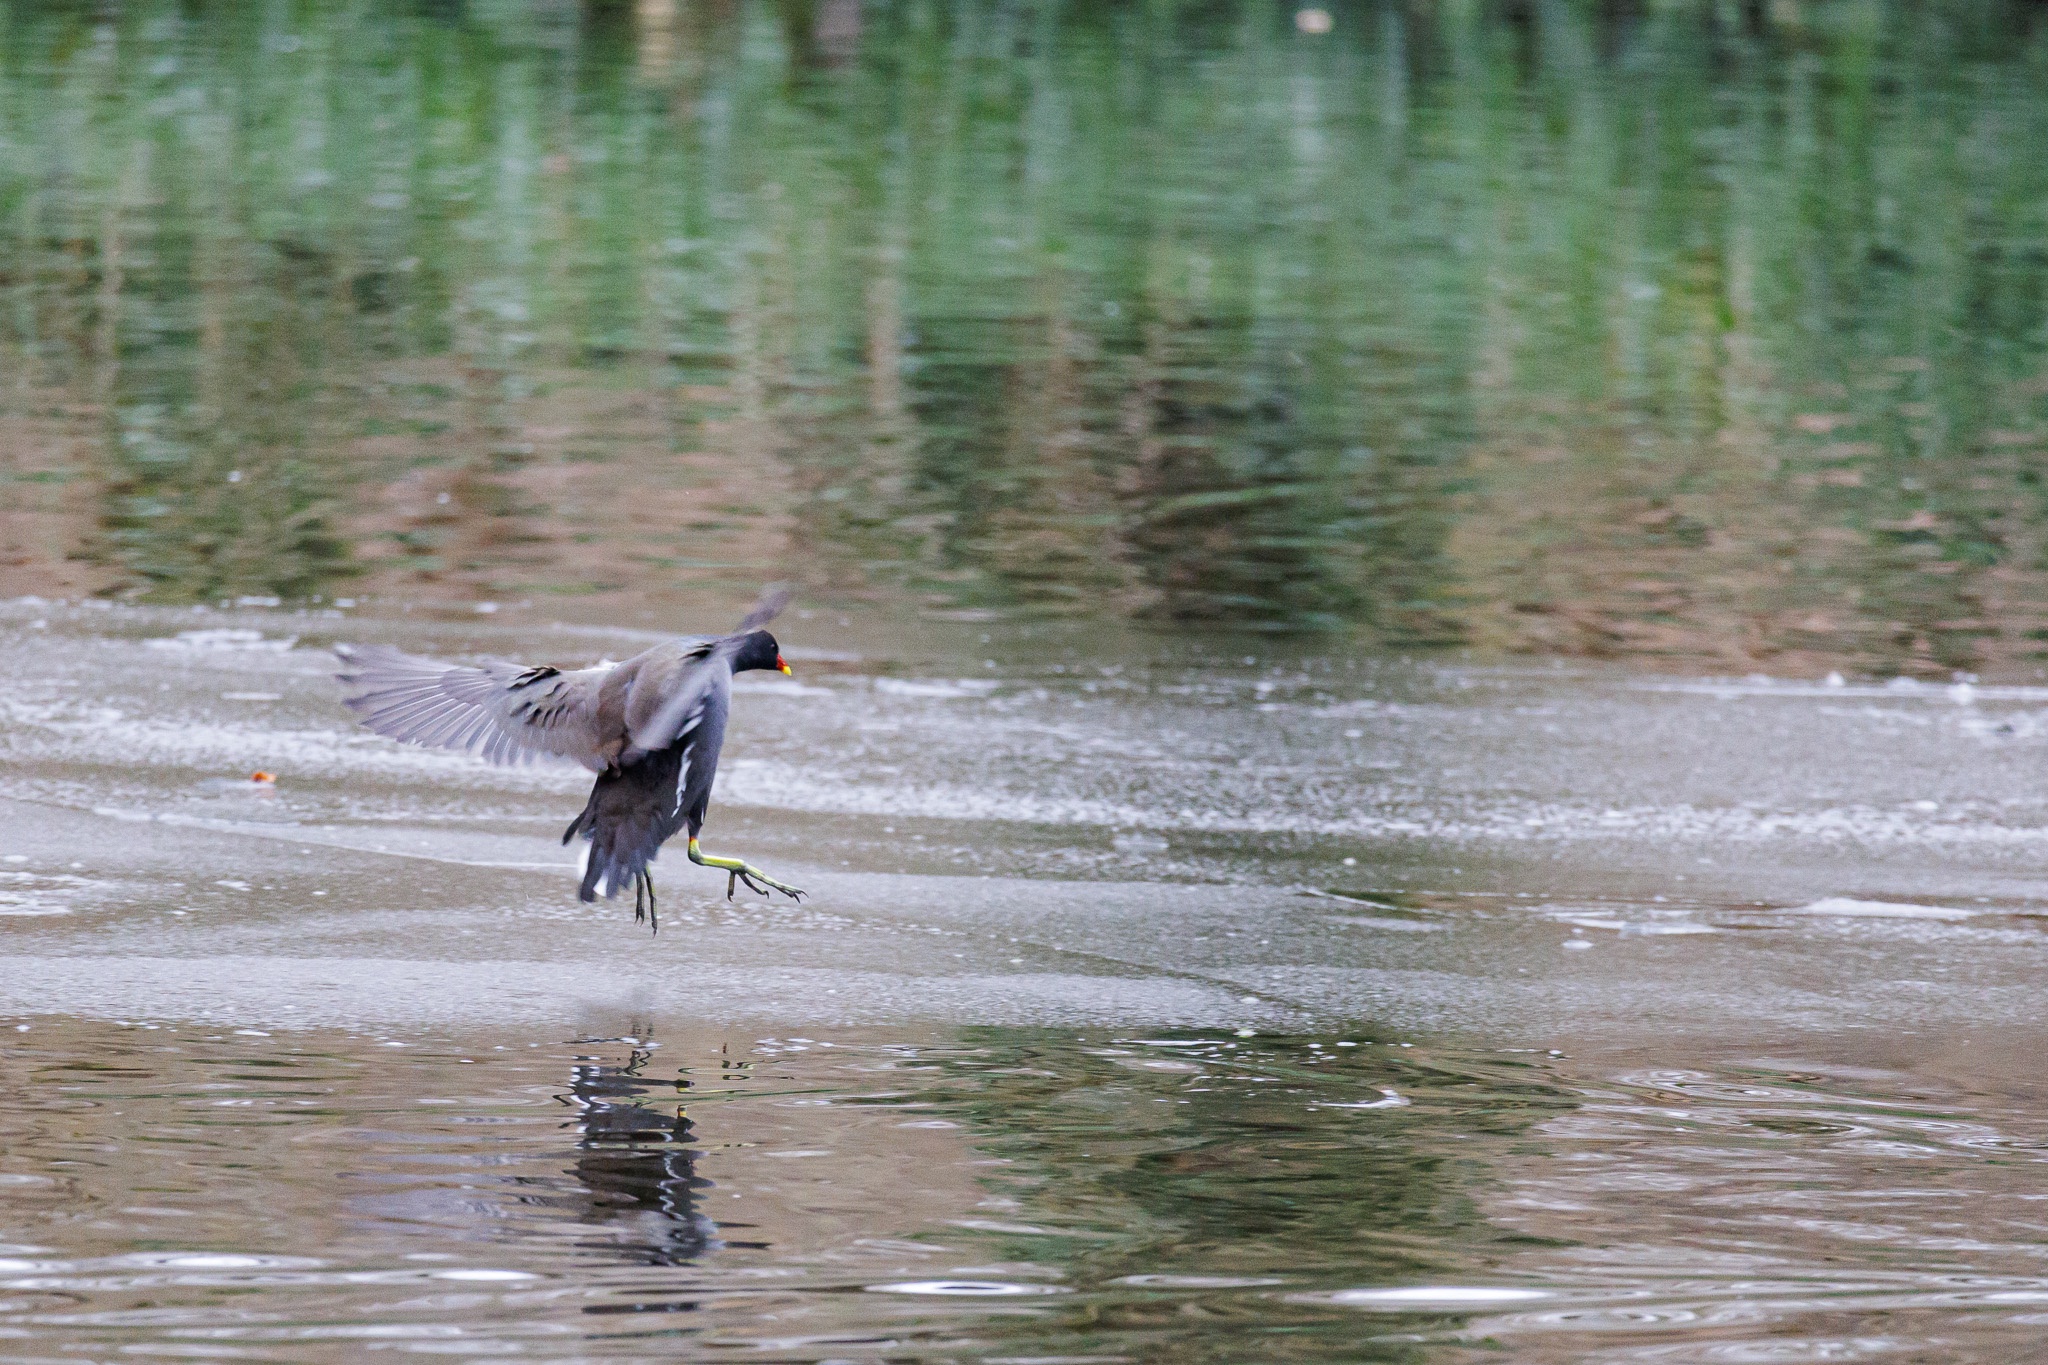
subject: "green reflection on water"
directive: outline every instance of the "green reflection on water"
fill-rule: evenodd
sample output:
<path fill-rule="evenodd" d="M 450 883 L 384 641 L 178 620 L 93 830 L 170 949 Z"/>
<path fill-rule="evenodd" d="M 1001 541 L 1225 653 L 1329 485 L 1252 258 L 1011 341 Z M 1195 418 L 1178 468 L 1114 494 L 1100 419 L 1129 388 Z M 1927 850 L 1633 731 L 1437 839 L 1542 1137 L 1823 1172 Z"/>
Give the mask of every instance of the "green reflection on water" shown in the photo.
<path fill-rule="evenodd" d="M 1047 1030 L 977 1029 L 923 1059 L 939 1062 L 945 1079 L 912 1103 L 960 1118 L 977 1148 L 1000 1161 L 984 1182 L 1000 1209 L 978 1224 L 997 1258 L 1053 1266 L 1090 1295 L 1079 1307 L 1013 1330 L 1036 1350 L 1131 1350 L 1169 1360 L 1304 1359 L 1412 1359 L 1417 1348 L 1361 1323 L 1356 1313 L 1321 1300 L 1318 1292 L 1366 1285 L 1489 1279 L 1489 1266 L 1530 1241 L 1486 1224 L 1473 1202 L 1503 1144 L 1577 1101 L 1536 1068 L 1506 1056 L 1422 1053 L 1364 1034 L 1255 1038 L 1166 1030 L 1139 1038 L 1091 1038 Z M 1195 1288 L 1213 1290 L 1195 1312 L 1185 1298 Z M 1456 1321 L 1456 1314 L 1422 1312 L 1420 1318 Z"/>
<path fill-rule="evenodd" d="M 1475 1173 L 1442 1139 L 1446 1128 L 1467 1135 L 1508 1136 L 1569 1102 L 1563 1092 L 1506 1058 L 1442 1058 L 1350 1036 L 1247 1038 L 1167 1030 L 1144 1039 L 1088 1040 L 1050 1031 L 968 1030 L 958 1051 L 940 1055 L 949 1081 L 932 1099 L 967 1120 L 981 1148 L 1016 1162 L 1017 1171 L 992 1178 L 992 1184 L 1015 1188 L 1034 1216 L 1114 1240 L 1090 1269 L 1103 1275 L 1152 1272 L 1169 1264 L 1187 1271 L 1271 1273 L 1282 1262 L 1296 1270 L 1369 1275 L 1361 1256 L 1391 1274 L 1444 1264 L 1412 1240 L 1421 1231 L 1485 1241 L 1462 1187 Z"/>
<path fill-rule="evenodd" d="M 646 3 L 627 5 L 8 6 L 0 22 L 0 426 L 12 492 L 0 532 L 19 579 L 181 598 L 351 590 L 407 595 L 610 594 L 795 569 L 824 587 L 1014 610 L 1128 613 L 1266 627 L 1366 626 L 1383 639 L 1885 670 L 2031 666 L 2045 648 L 2048 248 L 2041 15 L 1992 0 L 1742 6 L 1340 6 L 1325 37 L 1269 7 Z"/>

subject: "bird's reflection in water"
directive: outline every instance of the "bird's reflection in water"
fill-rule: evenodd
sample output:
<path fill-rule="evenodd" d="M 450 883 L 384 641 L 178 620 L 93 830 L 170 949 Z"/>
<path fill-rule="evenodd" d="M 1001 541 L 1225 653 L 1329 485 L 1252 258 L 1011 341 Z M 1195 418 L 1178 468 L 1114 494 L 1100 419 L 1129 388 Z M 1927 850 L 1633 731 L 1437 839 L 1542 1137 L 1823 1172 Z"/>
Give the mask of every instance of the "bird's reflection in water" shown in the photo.
<path fill-rule="evenodd" d="M 575 1122 L 581 1132 L 576 1160 L 570 1172 L 589 1192 L 585 1219 L 603 1226 L 609 1234 L 604 1240 L 580 1243 L 587 1248 L 608 1251 L 643 1265 L 684 1264 L 722 1246 L 716 1224 L 698 1208 L 698 1192 L 712 1183 L 695 1175 L 692 1126 L 678 1105 L 671 1111 L 640 1101 L 655 1092 L 681 1093 L 687 1082 L 650 1079 L 641 1074 L 653 1054 L 637 1047 L 622 1066 L 587 1061 L 573 1068 L 569 1092 L 560 1098 L 580 1111 Z"/>

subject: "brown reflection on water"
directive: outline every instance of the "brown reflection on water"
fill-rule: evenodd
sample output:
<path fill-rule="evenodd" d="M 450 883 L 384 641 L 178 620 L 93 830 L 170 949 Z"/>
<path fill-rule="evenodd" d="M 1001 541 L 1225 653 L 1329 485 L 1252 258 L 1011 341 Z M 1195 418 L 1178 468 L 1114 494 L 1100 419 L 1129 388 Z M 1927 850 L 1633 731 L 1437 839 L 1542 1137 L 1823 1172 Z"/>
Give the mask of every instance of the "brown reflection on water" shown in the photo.
<path fill-rule="evenodd" d="M 1865 1359 L 1930 1349 L 1937 1358 L 1997 1360 L 2032 1349 L 2010 1343 L 2038 1332 L 2048 1308 L 2037 1179 L 2048 1143 L 2037 1077 L 1997 1040 L 1785 1039 L 1779 1048 L 1679 1066 L 1610 1056 L 1580 1089 L 1582 1105 L 1532 1127 L 1530 1144 L 1497 1168 L 1501 1179 L 1482 1202 L 1488 1217 L 1532 1240 L 1518 1268 L 1564 1290 L 1558 1301 L 1487 1314 L 1465 1331 L 1513 1337 L 1566 1358 L 1570 1341 L 1613 1342 L 1603 1359 Z"/>
<path fill-rule="evenodd" d="M 1131 1043 L 994 1029 L 935 1039 L 645 1037 L 475 1043 L 38 1019 L 0 1059 L 11 1103 L 0 1110 L 0 1323 L 21 1343 L 265 1353 L 317 1361 L 364 1339 L 541 1355 L 629 1354 L 662 1337 L 801 1360 L 844 1359 L 847 1351 L 1072 1354 L 1095 1342 L 1150 1358 L 1223 1359 L 1270 1322 L 1308 1329 L 1283 1355 L 1310 1361 L 1350 1347 L 1350 1315 L 1280 1306 L 1271 1287 L 1350 1283 L 1459 1262 L 1492 1235 L 1473 1219 L 1462 1187 L 1480 1168 L 1422 1150 L 1418 1132 L 1512 1133 L 1560 1100 L 1510 1063 L 1411 1064 L 1334 1044 L 1191 1037 Z"/>
<path fill-rule="evenodd" d="M 546 1359 L 645 1358 L 650 1350 L 748 1351 L 785 1359 L 1455 1360 L 1509 1349 L 1528 1361 L 1756 1358 L 1837 1359 L 1934 1348 L 2014 1360 L 2048 1301 L 2028 1183 L 2042 1151 L 2038 1099 L 2004 1054 L 1919 1055 L 1910 1044 L 1788 1038 L 1780 1055 L 1661 1060 L 1415 1045 L 1365 1029 L 1297 1036 L 978 1029 L 919 1038 L 873 1033 L 754 1038 L 714 1033 L 468 1041 L 43 1019 L 0 1054 L 0 1325 L 15 1359 L 77 1349 L 340 1361 L 369 1342 Z"/>

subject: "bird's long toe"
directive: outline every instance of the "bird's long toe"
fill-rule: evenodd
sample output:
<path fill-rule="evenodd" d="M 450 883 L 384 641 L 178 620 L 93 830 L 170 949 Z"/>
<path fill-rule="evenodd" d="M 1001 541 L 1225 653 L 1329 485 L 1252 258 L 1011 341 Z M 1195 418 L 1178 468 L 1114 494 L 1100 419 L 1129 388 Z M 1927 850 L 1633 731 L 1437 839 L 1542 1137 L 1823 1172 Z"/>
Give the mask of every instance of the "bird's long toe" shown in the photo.
<path fill-rule="evenodd" d="M 769 896 L 772 891 L 780 892 L 794 900 L 800 901 L 805 892 L 770 877 L 759 869 L 749 865 L 740 874 L 752 890 L 765 897 Z"/>
<path fill-rule="evenodd" d="M 728 871 L 728 900 L 732 900 L 737 883 L 744 882 L 750 890 L 766 897 L 773 889 L 800 901 L 804 893 L 769 876 L 759 868 L 747 863 L 743 859 L 708 855 L 701 850 L 696 839 L 689 840 L 687 857 L 696 864 Z"/>

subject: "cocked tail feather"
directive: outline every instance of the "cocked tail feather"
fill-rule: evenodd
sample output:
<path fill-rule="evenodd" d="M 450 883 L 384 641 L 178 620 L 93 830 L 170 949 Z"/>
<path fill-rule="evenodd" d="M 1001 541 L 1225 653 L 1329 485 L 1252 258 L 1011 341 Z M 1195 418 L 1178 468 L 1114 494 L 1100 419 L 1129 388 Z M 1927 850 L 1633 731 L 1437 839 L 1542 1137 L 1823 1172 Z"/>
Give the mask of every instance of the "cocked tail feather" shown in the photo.
<path fill-rule="evenodd" d="M 734 630 L 733 634 L 737 635 L 749 633 L 767 626 L 785 609 L 792 596 L 793 589 L 787 584 L 778 583 L 767 586 L 751 609 Z"/>

